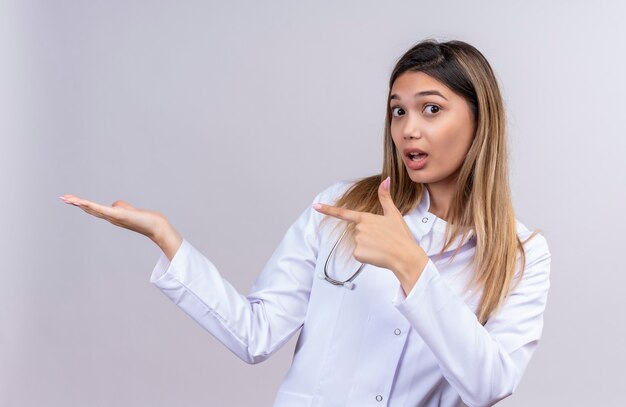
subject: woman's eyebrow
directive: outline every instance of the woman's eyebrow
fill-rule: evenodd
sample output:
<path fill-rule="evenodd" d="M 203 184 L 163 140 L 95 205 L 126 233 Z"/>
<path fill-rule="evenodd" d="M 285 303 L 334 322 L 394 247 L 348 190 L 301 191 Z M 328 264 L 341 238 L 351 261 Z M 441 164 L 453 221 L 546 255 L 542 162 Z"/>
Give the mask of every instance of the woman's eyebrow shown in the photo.
<path fill-rule="evenodd" d="M 439 91 L 435 90 L 426 90 L 417 93 L 413 96 L 418 97 L 432 95 L 436 95 L 441 97 L 447 101 L 448 99 L 443 96 Z M 397 94 L 393 94 L 390 96 L 390 100 L 395 99 L 400 99 L 400 98 Z"/>

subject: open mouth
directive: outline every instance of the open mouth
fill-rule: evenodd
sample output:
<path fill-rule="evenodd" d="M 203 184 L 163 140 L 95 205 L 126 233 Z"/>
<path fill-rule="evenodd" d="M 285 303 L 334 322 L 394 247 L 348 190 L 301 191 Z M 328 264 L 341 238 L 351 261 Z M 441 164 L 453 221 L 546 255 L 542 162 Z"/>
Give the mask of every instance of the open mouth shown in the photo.
<path fill-rule="evenodd" d="M 429 154 L 417 152 L 411 152 L 409 153 L 408 154 L 408 158 L 413 161 L 418 161 L 425 158 Z"/>

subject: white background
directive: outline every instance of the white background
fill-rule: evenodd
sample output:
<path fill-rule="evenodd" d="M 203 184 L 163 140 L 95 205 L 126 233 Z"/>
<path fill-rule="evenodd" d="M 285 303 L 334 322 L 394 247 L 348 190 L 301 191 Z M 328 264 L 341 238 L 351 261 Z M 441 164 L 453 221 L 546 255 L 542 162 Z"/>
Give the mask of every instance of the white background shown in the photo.
<path fill-rule="evenodd" d="M 507 106 L 511 153 L 510 175 L 517 218 L 529 227 L 543 229 L 552 253 L 552 284 L 545 319 L 544 337 L 516 393 L 502 406 L 617 405 L 623 388 L 625 318 L 624 205 L 626 178 L 624 115 L 626 84 L 626 7 L 623 2 L 541 1 L 510 2 L 480 1 L 272 1 L 0 1 L 0 186 L 2 190 L 0 296 L 0 406 L 269 406 L 290 363 L 295 337 L 270 360 L 255 366 L 245 365 L 188 317 L 147 281 L 161 251 L 145 237 L 113 226 L 57 199 L 67 192 L 108 205 L 118 199 L 165 213 L 178 230 L 219 267 L 224 277 L 245 294 L 287 229 L 320 190 L 336 181 L 378 174 L 382 165 L 382 136 L 388 78 L 396 59 L 417 41 L 427 38 L 466 40 L 484 53 L 496 72 Z"/>

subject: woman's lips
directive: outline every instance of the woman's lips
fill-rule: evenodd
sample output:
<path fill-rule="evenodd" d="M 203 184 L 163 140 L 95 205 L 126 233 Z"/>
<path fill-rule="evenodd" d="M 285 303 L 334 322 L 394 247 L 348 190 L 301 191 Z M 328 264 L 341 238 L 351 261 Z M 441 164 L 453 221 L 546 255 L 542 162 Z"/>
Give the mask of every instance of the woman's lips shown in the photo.
<path fill-rule="evenodd" d="M 426 154 L 421 155 L 416 159 L 412 159 L 411 156 L 404 156 L 404 160 L 406 164 L 410 169 L 415 170 L 419 170 L 423 168 L 427 163 L 429 156 Z"/>

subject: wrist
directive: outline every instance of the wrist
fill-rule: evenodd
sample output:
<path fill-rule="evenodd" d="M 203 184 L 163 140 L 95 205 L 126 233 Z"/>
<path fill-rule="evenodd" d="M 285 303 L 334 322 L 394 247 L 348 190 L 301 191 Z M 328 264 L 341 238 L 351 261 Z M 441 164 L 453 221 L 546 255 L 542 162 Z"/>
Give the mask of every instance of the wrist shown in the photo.
<path fill-rule="evenodd" d="M 398 265 L 395 270 L 395 273 L 403 288 L 406 294 L 408 294 L 419 279 L 429 260 L 429 258 L 422 248 L 417 245 L 416 247 L 409 250 L 405 250 L 402 256 L 398 256 L 399 260 Z"/>
<path fill-rule="evenodd" d="M 152 239 L 168 258 L 171 261 L 182 243 L 182 237 L 170 223 L 164 220 L 154 231 Z"/>

